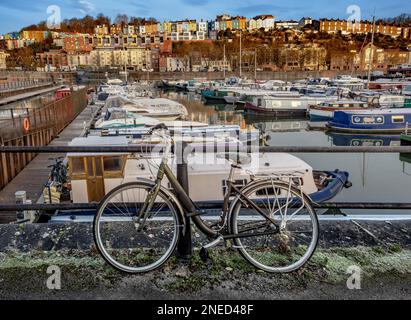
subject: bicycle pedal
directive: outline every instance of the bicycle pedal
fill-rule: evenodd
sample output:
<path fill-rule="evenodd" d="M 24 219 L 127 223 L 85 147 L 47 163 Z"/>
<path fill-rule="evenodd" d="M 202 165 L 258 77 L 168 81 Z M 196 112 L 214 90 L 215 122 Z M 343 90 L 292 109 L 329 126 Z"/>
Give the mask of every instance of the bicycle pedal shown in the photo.
<path fill-rule="evenodd" d="M 208 261 L 210 258 L 208 251 L 204 247 L 200 249 L 199 254 L 199 255 L 201 259 L 204 263 Z"/>

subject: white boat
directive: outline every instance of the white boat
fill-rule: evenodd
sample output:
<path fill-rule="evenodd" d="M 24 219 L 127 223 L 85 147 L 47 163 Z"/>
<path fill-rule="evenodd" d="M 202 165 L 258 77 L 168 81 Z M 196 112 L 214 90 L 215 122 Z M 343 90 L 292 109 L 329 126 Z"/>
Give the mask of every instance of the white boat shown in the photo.
<path fill-rule="evenodd" d="M 149 117 L 139 113 L 133 112 L 128 111 L 127 108 L 109 108 L 101 118 L 97 120 L 93 128 L 101 130 L 106 129 L 116 129 L 139 128 L 152 127 L 161 123 L 163 123 L 170 127 L 186 127 L 190 128 L 199 127 L 207 127 L 208 124 L 199 122 L 189 121 L 162 120 L 160 116 L 160 118 L 153 117 Z"/>
<path fill-rule="evenodd" d="M 107 97 L 105 105 L 106 108 L 121 108 L 128 112 L 135 113 L 149 117 L 153 117 L 160 120 L 175 120 L 179 119 L 184 118 L 189 114 L 185 106 L 179 103 L 172 100 L 161 98 L 137 98 L 131 99 L 126 96 L 118 95 Z"/>
<path fill-rule="evenodd" d="M 364 89 L 365 87 L 365 81 L 361 79 L 357 78 L 347 75 L 340 75 L 336 77 L 337 78 L 331 80 L 331 84 L 339 88 L 344 88 L 348 89 L 352 91 L 360 91 Z"/>
<path fill-rule="evenodd" d="M 161 160 L 160 156 L 153 154 L 144 156 L 126 153 L 120 154 L 108 153 L 104 154 L 84 153 L 68 153 L 68 159 L 72 199 L 73 203 L 84 203 L 99 202 L 106 194 L 119 185 L 137 180 L 142 178 L 154 180 Z M 242 159 L 246 159 L 243 170 L 237 170 L 235 180 L 238 187 L 244 186 L 251 180 L 253 175 L 281 175 L 299 172 L 303 180 L 302 190 L 318 202 L 328 200 L 341 191 L 347 180 L 348 174 L 344 172 L 314 172 L 311 166 L 293 155 L 282 153 L 257 153 L 253 155 L 237 154 Z M 190 195 L 195 202 L 221 203 L 225 194 L 231 164 L 226 158 L 226 153 L 210 153 L 195 152 L 188 155 L 188 167 Z M 129 146 L 129 141 L 124 137 L 89 137 L 87 138 L 76 138 L 71 142 L 70 146 Z M 170 157 L 169 164 L 173 171 L 177 171 L 175 157 Z M 163 182 L 164 187 L 168 188 L 169 184 L 166 178 Z"/>
<path fill-rule="evenodd" d="M 249 127 L 245 129 L 241 129 L 239 125 L 208 125 L 195 122 L 185 121 L 180 123 L 176 122 L 169 123 L 169 128 L 171 136 L 197 137 L 235 138 L 242 142 L 252 143 L 253 142 L 258 142 L 264 135 L 264 131 L 256 129 L 253 127 Z M 144 126 L 133 126 L 121 127 L 121 122 L 118 126 L 114 126 L 105 128 L 99 127 L 98 130 L 90 131 L 90 134 L 105 136 L 122 136 L 120 135 L 136 138 L 140 138 L 147 135 L 151 129 L 147 124 Z"/>
<path fill-rule="evenodd" d="M 374 106 L 365 101 L 351 100 L 338 100 L 340 101 L 329 102 L 325 102 L 315 105 L 309 106 L 309 115 L 310 121 L 327 121 L 332 120 L 336 111 L 351 110 L 356 110 L 358 111 L 367 109 L 374 108 Z"/>

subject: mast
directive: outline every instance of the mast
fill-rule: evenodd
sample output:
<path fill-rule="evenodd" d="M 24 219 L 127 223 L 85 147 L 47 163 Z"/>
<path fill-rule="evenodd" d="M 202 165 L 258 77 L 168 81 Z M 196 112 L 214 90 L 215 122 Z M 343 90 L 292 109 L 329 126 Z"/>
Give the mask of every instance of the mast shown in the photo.
<path fill-rule="evenodd" d="M 373 46 L 374 42 L 375 28 L 375 15 L 374 13 L 373 20 L 372 29 L 371 46 L 370 61 L 368 67 L 368 75 L 367 84 L 367 88 L 368 90 L 369 86 L 371 78 L 371 71 L 373 62 L 374 54 Z"/>
<path fill-rule="evenodd" d="M 127 60 L 128 60 L 127 54 L 125 46 L 124 36 L 124 32 L 122 32 L 123 40 L 122 38 L 123 44 L 124 66 L 125 78 L 125 82 L 127 85 L 128 81 L 127 64 Z"/>
<path fill-rule="evenodd" d="M 240 63 L 240 78 L 242 78 L 242 30 L 240 30 L 240 55 L 239 59 Z"/>
<path fill-rule="evenodd" d="M 224 42 L 223 51 L 223 66 L 224 78 L 224 82 L 226 78 L 226 46 Z"/>
<path fill-rule="evenodd" d="M 257 48 L 255 48 L 255 56 L 254 54 L 255 58 L 255 64 L 254 77 L 256 83 L 257 81 Z"/>

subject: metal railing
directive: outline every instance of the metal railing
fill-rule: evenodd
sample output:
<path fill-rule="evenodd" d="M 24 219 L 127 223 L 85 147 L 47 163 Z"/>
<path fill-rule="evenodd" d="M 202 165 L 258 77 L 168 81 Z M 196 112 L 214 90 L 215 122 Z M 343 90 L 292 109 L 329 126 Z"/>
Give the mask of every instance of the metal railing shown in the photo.
<path fill-rule="evenodd" d="M 264 147 L 254 148 L 250 147 L 247 151 L 269 152 L 308 153 L 411 153 L 411 146 L 391 147 L 289 147 Z M 14 146 L 12 147 L 0 146 L 0 155 L 3 153 L 63 153 L 76 152 L 80 153 L 84 152 L 101 153 L 135 153 L 148 152 L 149 146 L 144 147 L 139 146 L 115 147 L 76 147 L 70 146 L 24 147 Z M 0 212 L 7 212 L 14 211 L 18 212 L 27 211 L 36 211 L 49 212 L 49 215 L 53 215 L 56 210 L 79 210 L 96 209 L 99 205 L 95 203 L 73 204 L 62 204 L 0 204 Z M 380 209 L 411 210 L 411 203 L 350 203 L 328 203 L 314 204 L 314 208 L 325 209 Z M 189 259 L 193 253 L 193 245 L 191 231 L 189 227 L 185 233 L 181 231 L 180 238 L 177 248 L 177 256 L 182 259 Z M 188 178 L 187 159 L 183 152 L 175 152 L 179 150 L 173 150 L 178 159 L 177 163 L 177 178 L 184 189 L 188 192 Z M 209 209 L 222 208 L 220 206 L 204 203 L 198 203 L 196 204 L 204 209 Z M 191 223 L 189 215 L 185 217 L 187 225 Z M 187 147 L 183 144 L 178 146 L 183 150 Z M 221 148 L 216 148 L 215 151 L 222 152 Z M 231 153 L 233 148 L 227 148 Z M 205 148 L 206 151 L 210 151 L 210 148 Z"/>

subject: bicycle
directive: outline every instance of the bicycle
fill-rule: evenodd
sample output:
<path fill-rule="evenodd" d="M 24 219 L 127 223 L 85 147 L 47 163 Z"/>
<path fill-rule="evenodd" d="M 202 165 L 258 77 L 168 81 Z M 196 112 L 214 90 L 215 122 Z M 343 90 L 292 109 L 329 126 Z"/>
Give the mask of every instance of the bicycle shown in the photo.
<path fill-rule="evenodd" d="M 224 242 L 232 241 L 234 246 L 247 261 L 259 269 L 269 272 L 287 273 L 298 270 L 311 258 L 317 246 L 319 225 L 316 213 L 309 198 L 302 190 L 302 173 L 295 172 L 264 176 L 253 175 L 252 180 L 245 187 L 239 188 L 234 183 L 235 172 L 247 163 L 248 158 L 226 153 L 226 158 L 232 163 L 227 184 L 227 189 L 222 208 L 221 216 L 217 223 L 212 223 L 200 217 L 205 213 L 198 209 L 183 188 L 168 165 L 168 155 L 171 150 L 171 139 L 166 126 L 162 124 L 153 128 L 150 133 L 158 135 L 165 141 L 166 151 L 163 153 L 155 181 L 139 179 L 137 181 L 121 185 L 109 192 L 101 202 L 94 219 L 93 232 L 97 248 L 106 262 L 118 270 L 129 273 L 142 273 L 152 271 L 162 266 L 172 255 L 176 248 L 181 233 L 192 227 L 185 224 L 185 217 L 190 217 L 199 231 L 211 241 L 200 250 L 201 257 L 206 258 L 210 249 Z M 166 176 L 171 188 L 166 188 L 161 184 Z"/>

